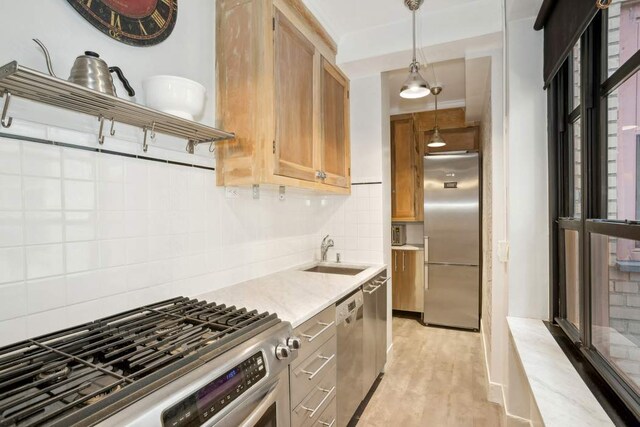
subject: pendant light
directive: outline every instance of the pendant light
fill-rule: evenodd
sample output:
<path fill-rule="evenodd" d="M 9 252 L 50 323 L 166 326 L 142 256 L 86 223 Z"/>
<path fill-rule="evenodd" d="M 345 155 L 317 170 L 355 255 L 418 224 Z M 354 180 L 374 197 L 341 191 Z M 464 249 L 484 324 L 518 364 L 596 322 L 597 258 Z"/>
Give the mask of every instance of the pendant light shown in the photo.
<path fill-rule="evenodd" d="M 442 86 L 435 86 L 431 88 L 431 92 L 435 97 L 435 124 L 433 134 L 428 143 L 427 146 L 433 148 L 437 148 L 442 147 L 446 145 L 446 143 L 441 136 L 439 132 L 438 121 L 437 122 L 438 116 L 438 112 L 437 99 L 442 90 Z"/>
<path fill-rule="evenodd" d="M 429 95 L 429 85 L 419 72 L 420 66 L 416 58 L 416 12 L 425 0 L 405 0 L 405 5 L 412 11 L 413 33 L 413 59 L 409 69 L 409 75 L 407 79 L 404 83 L 399 94 L 402 98 L 413 99 L 421 98 Z"/>

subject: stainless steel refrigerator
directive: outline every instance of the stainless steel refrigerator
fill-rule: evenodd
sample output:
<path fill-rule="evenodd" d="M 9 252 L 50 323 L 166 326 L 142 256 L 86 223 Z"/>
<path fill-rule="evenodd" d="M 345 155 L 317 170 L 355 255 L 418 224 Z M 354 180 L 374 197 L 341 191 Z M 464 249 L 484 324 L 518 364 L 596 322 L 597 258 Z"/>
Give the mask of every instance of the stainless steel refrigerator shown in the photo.
<path fill-rule="evenodd" d="M 475 153 L 434 155 L 424 157 L 424 211 L 425 283 L 423 323 L 469 329 L 479 329 L 480 311 L 480 176 L 479 154 Z"/>

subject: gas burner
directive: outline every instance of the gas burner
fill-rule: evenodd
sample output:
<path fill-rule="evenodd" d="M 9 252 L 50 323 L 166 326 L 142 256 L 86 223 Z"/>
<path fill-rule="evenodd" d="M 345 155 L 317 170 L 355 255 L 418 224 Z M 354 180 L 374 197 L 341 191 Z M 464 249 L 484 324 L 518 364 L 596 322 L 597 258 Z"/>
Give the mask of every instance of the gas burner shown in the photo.
<path fill-rule="evenodd" d="M 45 384 L 50 384 L 55 383 L 67 378 L 71 372 L 71 369 L 65 364 L 56 363 L 45 366 L 42 372 L 38 373 L 37 378 L 39 380 L 45 380 Z"/>
<path fill-rule="evenodd" d="M 167 351 L 170 355 L 186 354 L 190 353 L 190 349 L 188 345 L 186 344 L 182 344 L 179 346 L 174 348 L 168 349 L 171 346 L 167 345 L 161 346 L 160 345 L 159 350 Z"/>
<path fill-rule="evenodd" d="M 221 338 L 220 333 L 210 332 L 205 332 L 202 336 L 203 344 L 204 346 L 209 345 L 217 341 Z"/>
<path fill-rule="evenodd" d="M 115 383 L 115 379 L 107 376 L 102 376 L 82 385 L 78 391 L 79 398 L 90 396 L 92 396 L 82 403 L 87 406 L 97 403 L 109 395 L 118 391 L 122 388 L 120 384 L 117 384 L 111 388 L 101 392 L 99 391 Z"/>
<path fill-rule="evenodd" d="M 214 357 L 230 349 L 227 344 L 236 344 L 257 335 L 262 330 L 280 322 L 276 315 L 255 312 L 179 297 L 131 310 L 69 329 L 0 348 L 0 426 L 34 427 L 44 425 L 72 425 L 74 420 L 86 419 L 98 411 L 119 411 L 123 401 L 130 402 L 138 399 L 140 389 L 149 392 L 169 383 L 177 369 L 186 372 L 201 366 L 201 356 Z"/>

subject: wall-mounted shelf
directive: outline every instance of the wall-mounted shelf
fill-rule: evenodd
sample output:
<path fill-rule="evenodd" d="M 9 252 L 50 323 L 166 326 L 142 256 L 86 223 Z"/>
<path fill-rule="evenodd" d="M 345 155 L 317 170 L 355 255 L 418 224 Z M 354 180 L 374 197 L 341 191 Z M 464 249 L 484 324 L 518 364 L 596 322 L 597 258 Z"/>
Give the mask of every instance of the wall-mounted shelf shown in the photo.
<path fill-rule="evenodd" d="M 146 152 L 148 133 L 151 138 L 158 132 L 188 140 L 186 150 L 192 153 L 196 145 L 203 143 L 208 143 L 235 138 L 234 134 L 213 128 L 202 124 L 165 113 L 119 98 L 92 90 L 76 84 L 24 67 L 14 61 L 0 67 L 0 97 L 4 97 L 4 105 L 1 111 L 0 124 L 6 128 L 11 126 L 12 118 L 8 116 L 9 105 L 12 96 L 18 97 L 94 116 L 100 120 L 100 127 L 98 139 L 101 144 L 104 140 L 103 132 L 104 120 L 111 121 L 111 135 L 113 135 L 113 123 L 117 122 L 141 128 L 144 133 L 143 147 Z"/>

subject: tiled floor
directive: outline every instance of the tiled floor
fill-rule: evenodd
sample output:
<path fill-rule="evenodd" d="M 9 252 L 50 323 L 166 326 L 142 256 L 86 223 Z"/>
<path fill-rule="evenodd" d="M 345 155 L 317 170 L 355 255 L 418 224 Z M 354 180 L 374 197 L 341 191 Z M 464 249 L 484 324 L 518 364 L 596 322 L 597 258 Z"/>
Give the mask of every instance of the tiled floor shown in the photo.
<path fill-rule="evenodd" d="M 501 407 L 488 401 L 486 397 L 484 362 L 480 335 L 476 333 L 437 328 L 424 327 L 416 319 L 393 317 L 393 351 L 386 366 L 386 372 L 358 422 L 358 427 L 413 427 L 442 426 L 501 427 Z"/>

